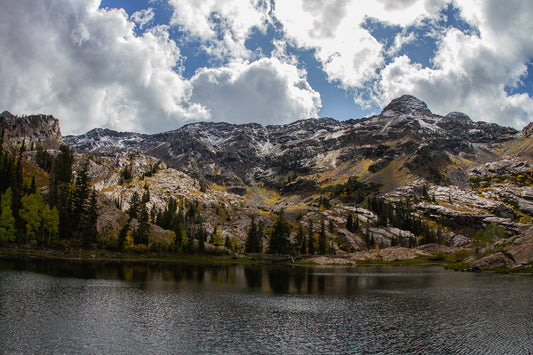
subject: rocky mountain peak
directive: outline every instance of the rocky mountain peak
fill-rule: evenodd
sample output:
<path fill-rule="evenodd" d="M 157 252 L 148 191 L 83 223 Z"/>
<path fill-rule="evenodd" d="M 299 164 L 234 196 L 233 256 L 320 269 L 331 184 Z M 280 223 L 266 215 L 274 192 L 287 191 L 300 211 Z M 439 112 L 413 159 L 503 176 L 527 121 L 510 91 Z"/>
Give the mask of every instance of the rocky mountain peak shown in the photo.
<path fill-rule="evenodd" d="M 0 115 L 1 118 L 13 117 L 15 116 L 8 111 L 3 111 Z"/>
<path fill-rule="evenodd" d="M 526 138 L 532 137 L 533 135 L 533 122 L 530 122 L 529 124 L 522 129 L 522 135 Z"/>
<path fill-rule="evenodd" d="M 383 110 L 381 114 L 383 116 L 410 115 L 408 116 L 428 116 L 432 115 L 432 113 L 424 102 L 415 97 L 411 95 L 404 95 L 400 97 L 392 100 Z"/>
<path fill-rule="evenodd" d="M 472 119 L 466 114 L 461 112 L 457 112 L 453 111 L 455 112 L 449 112 L 445 117 L 459 121 L 463 123 L 468 124 L 473 123 Z"/>

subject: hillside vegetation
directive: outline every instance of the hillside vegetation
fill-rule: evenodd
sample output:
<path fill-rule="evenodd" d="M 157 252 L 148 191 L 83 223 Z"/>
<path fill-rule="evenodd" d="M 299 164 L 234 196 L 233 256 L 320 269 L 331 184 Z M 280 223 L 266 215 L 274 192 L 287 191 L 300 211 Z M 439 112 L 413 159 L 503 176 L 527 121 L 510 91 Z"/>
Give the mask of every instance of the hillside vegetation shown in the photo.
<path fill-rule="evenodd" d="M 341 122 L 331 119 L 302 120 L 285 126 L 233 125 L 222 123 L 191 124 L 174 131 L 153 135 L 144 135 L 96 129 L 81 136 L 61 137 L 58 121 L 50 116 L 17 117 L 7 113 L 2 113 L 0 242 L 4 247 L 28 245 L 45 248 L 103 250 L 135 253 L 232 255 L 242 253 L 275 253 L 311 256 L 318 254 L 353 262 L 368 260 L 401 260 L 447 254 L 460 261 L 472 255 L 465 265 L 471 267 L 484 255 L 499 252 L 506 254 L 505 267 L 528 266 L 531 259 L 517 257 L 512 248 L 529 240 L 525 237 L 533 219 L 533 164 L 531 160 L 531 137 L 510 128 L 470 120 L 466 115 L 453 112 L 445 116 L 433 115 L 424 103 L 410 95 L 393 100 L 378 116 Z"/>

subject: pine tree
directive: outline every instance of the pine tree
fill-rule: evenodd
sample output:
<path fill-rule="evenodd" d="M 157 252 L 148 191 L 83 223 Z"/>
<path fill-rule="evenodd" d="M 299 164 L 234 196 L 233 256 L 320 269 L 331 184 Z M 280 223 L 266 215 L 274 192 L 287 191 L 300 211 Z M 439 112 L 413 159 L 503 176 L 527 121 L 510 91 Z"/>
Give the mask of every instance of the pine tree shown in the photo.
<path fill-rule="evenodd" d="M 327 243 L 327 239 L 325 229 L 325 222 L 323 218 L 321 221 L 321 227 L 319 237 L 319 254 L 323 255 L 326 254 Z"/>
<path fill-rule="evenodd" d="M 347 230 L 353 233 L 355 231 L 354 229 L 353 214 L 351 213 L 349 213 L 347 218 L 346 227 Z"/>
<path fill-rule="evenodd" d="M 12 156 L 6 153 L 2 153 L 0 157 L 0 193 L 7 190 L 8 188 L 12 187 L 12 180 L 14 168 L 14 164 Z"/>
<path fill-rule="evenodd" d="M 150 201 L 150 193 L 148 185 L 145 182 L 144 189 L 145 191 L 141 199 L 141 203 L 145 203 L 144 204 Z"/>
<path fill-rule="evenodd" d="M 288 223 L 285 219 L 284 210 L 281 210 L 278 214 L 278 218 L 274 224 L 272 233 L 270 238 L 269 247 L 270 253 L 285 254 L 290 252 L 291 248 L 291 244 L 289 239 L 290 235 L 290 227 Z"/>
<path fill-rule="evenodd" d="M 72 217 L 74 221 L 74 228 L 76 232 L 80 232 L 83 229 L 84 219 L 87 207 L 87 200 L 89 196 L 90 192 L 89 186 L 90 180 L 88 174 L 88 162 L 85 162 L 82 166 L 76 177 L 75 182 L 75 188 L 73 193 L 72 202 Z"/>
<path fill-rule="evenodd" d="M 50 154 L 45 150 L 44 149 L 41 144 L 38 144 L 37 147 L 36 158 L 36 162 L 39 167 L 48 173 L 51 173 L 54 164 L 54 160 L 51 154 Z"/>
<path fill-rule="evenodd" d="M 296 240 L 297 238 L 297 244 L 298 252 L 302 253 L 300 254 L 305 254 L 306 252 L 306 239 L 304 233 L 303 227 L 301 222 L 300 221 Z"/>
<path fill-rule="evenodd" d="M 56 157 L 54 161 L 53 174 L 53 179 L 56 186 L 63 184 L 69 184 L 72 180 L 72 166 L 74 159 L 73 154 L 70 148 L 66 145 L 62 145 L 60 148 L 60 153 Z"/>
<path fill-rule="evenodd" d="M 97 227 L 98 211 L 96 193 L 95 189 L 93 188 L 91 195 L 87 212 L 85 219 L 85 224 L 84 229 L 82 234 L 83 236 L 83 243 L 85 247 L 89 247 L 92 244 L 96 242 L 97 236 Z"/>
<path fill-rule="evenodd" d="M 60 148 L 60 152 L 56 157 L 54 161 L 53 172 L 51 175 L 51 180 L 49 200 L 51 206 L 56 206 L 58 210 L 60 223 L 59 226 L 59 233 L 61 238 L 68 239 L 73 235 L 75 223 L 72 212 L 72 189 L 71 185 L 72 179 L 72 166 L 74 158 L 71 149 L 66 145 L 62 145 Z"/>
<path fill-rule="evenodd" d="M 149 234 L 150 230 L 149 219 L 149 215 L 145 205 L 141 203 L 140 211 L 138 215 L 138 226 L 136 231 L 134 234 L 134 244 L 141 244 L 148 245 L 149 241 Z"/>
<path fill-rule="evenodd" d="M 139 210 L 139 194 L 135 191 L 134 191 L 131 197 L 130 202 L 130 207 L 128 210 L 128 215 L 129 215 L 131 219 L 136 219 L 138 218 Z"/>
<path fill-rule="evenodd" d="M 37 192 L 36 191 L 36 184 L 35 175 L 32 175 L 30 186 L 28 192 L 29 194 Z"/>
<path fill-rule="evenodd" d="M 260 221 L 257 227 L 257 243 L 258 247 L 257 249 L 259 253 L 262 253 L 263 251 L 263 240 L 265 237 L 264 230 L 265 226 L 263 221 Z M 232 245 L 233 245 L 237 242 L 236 238 L 232 238 Z"/>
<path fill-rule="evenodd" d="M 308 235 L 307 245 L 308 253 L 312 255 L 315 253 L 314 234 L 313 228 L 313 224 L 312 220 L 309 220 Z"/>
<path fill-rule="evenodd" d="M 229 236 L 228 235 L 225 239 L 224 246 L 226 249 L 230 250 L 232 249 L 231 240 Z"/>
<path fill-rule="evenodd" d="M 335 231 L 335 226 L 332 220 L 328 220 L 328 229 L 330 233 L 334 233 Z"/>
<path fill-rule="evenodd" d="M 245 251 L 248 253 L 262 253 L 262 227 L 261 229 L 261 233 L 255 221 L 255 217 L 252 217 L 252 221 L 248 230 L 247 237 L 245 245 Z"/>
<path fill-rule="evenodd" d="M 205 232 L 202 226 L 200 225 L 197 232 L 198 246 L 198 251 L 201 253 L 205 252 L 205 243 L 206 239 Z"/>
<path fill-rule="evenodd" d="M 129 235 L 129 225 L 128 223 L 124 225 L 119 232 L 118 237 L 118 249 L 121 250 L 125 250 L 126 237 Z"/>

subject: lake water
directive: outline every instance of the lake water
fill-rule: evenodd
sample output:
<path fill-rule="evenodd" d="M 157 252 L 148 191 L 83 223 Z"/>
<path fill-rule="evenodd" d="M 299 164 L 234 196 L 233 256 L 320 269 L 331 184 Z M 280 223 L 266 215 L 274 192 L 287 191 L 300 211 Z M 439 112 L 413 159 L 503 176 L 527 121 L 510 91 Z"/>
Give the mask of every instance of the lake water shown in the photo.
<path fill-rule="evenodd" d="M 374 267 L 342 268 L 271 266 L 214 266 L 77 263 L 0 260 L 0 353 L 125 353 L 242 354 L 389 353 L 531 354 L 533 350 L 533 277 L 525 276 L 452 272 L 439 267 Z"/>

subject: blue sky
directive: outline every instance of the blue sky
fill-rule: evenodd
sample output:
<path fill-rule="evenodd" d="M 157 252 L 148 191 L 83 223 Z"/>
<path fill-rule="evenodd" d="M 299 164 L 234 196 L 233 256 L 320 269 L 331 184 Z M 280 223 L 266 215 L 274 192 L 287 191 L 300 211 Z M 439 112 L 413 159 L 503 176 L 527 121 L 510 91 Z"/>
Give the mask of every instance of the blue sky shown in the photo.
<path fill-rule="evenodd" d="M 380 0 L 364 2 L 345 0 L 58 0 L 48 4 L 36 0 L 20 0 L 5 5 L 0 17 L 0 44 L 4 50 L 0 60 L 0 105 L 16 114 L 47 113 L 59 117 L 64 134 L 79 133 L 97 127 L 152 133 L 172 129 L 194 121 L 225 121 L 235 123 L 283 124 L 304 118 L 328 116 L 341 120 L 377 114 L 392 98 L 411 93 L 425 102 L 434 113 L 445 114 L 450 111 L 463 111 L 472 118 L 520 128 L 530 122 L 533 114 L 533 51 L 532 26 L 529 16 L 533 11 L 533 2 L 522 0 L 498 1 L 442 0 Z"/>

